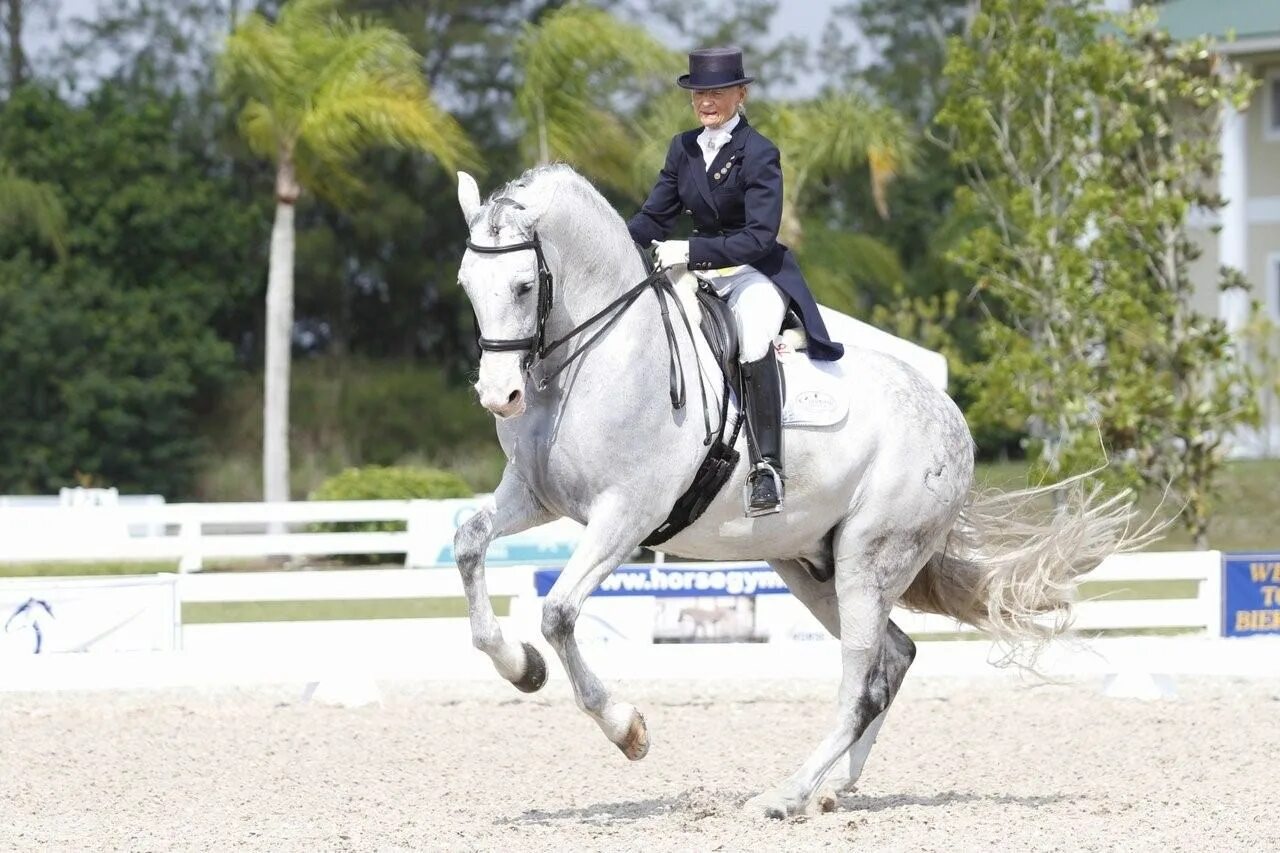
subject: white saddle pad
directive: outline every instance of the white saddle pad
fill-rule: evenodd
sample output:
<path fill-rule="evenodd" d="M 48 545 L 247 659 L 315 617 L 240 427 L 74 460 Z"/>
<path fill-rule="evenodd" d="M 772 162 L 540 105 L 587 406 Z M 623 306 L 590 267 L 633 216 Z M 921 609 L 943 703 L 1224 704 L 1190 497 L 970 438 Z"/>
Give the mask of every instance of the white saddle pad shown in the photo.
<path fill-rule="evenodd" d="M 784 427 L 824 427 L 839 424 L 847 417 L 850 405 L 847 390 L 847 385 L 838 362 L 820 362 L 810 360 L 805 353 L 793 349 L 784 337 L 776 342 L 779 362 L 784 376 L 785 395 L 782 418 Z"/>

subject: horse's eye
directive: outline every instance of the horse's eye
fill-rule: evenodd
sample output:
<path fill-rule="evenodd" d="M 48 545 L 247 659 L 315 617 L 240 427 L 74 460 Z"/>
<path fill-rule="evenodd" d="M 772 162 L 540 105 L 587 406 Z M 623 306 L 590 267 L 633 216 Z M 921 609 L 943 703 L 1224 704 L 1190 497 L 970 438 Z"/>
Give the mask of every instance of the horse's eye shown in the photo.
<path fill-rule="evenodd" d="M 517 285 L 516 292 L 518 296 L 524 296 L 533 291 L 533 284 L 528 282 Z"/>

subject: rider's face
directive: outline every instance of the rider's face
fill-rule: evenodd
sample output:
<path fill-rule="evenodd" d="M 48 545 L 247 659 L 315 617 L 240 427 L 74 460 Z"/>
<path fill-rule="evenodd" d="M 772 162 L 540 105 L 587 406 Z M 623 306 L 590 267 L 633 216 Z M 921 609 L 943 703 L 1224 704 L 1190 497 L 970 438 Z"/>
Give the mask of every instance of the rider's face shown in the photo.
<path fill-rule="evenodd" d="M 746 98 L 746 86 L 736 86 L 721 89 L 703 90 L 691 90 L 691 98 L 693 109 L 703 127 L 713 128 L 721 126 L 732 118 Z"/>

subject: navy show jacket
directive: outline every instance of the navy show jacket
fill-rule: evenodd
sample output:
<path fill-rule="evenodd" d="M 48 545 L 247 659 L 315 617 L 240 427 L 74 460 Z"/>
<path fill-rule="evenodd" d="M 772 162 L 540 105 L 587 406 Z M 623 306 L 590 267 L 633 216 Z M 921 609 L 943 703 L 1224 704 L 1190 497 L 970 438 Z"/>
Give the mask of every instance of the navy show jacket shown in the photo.
<path fill-rule="evenodd" d="M 808 356 L 818 360 L 838 360 L 844 353 L 843 345 L 832 341 L 791 250 L 777 241 L 783 202 L 783 180 L 778 147 L 748 124 L 743 115 L 708 170 L 697 141 L 701 128 L 678 134 L 673 138 L 657 182 L 640 211 L 627 222 L 633 241 L 647 248 L 654 240 L 664 240 L 671 233 L 679 214 L 692 215 L 695 227 L 690 240 L 690 268 L 699 271 L 749 264 L 771 279 L 786 295 L 808 334 Z"/>

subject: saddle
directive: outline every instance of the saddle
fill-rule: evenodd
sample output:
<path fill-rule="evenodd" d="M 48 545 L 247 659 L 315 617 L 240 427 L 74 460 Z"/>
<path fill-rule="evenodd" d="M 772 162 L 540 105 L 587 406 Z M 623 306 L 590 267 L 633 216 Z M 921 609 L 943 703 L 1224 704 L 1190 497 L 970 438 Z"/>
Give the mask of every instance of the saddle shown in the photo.
<path fill-rule="evenodd" d="M 701 315 L 700 328 L 725 378 L 723 400 L 720 412 L 720 433 L 713 441 L 689 488 L 676 502 L 666 520 L 641 543 L 644 547 L 656 547 L 685 529 L 697 520 L 731 477 L 740 458 L 739 452 L 734 449 L 742 422 L 741 417 L 726 441 L 723 428 L 728 421 L 730 390 L 741 396 L 741 374 L 738 361 L 739 341 L 732 310 L 725 299 L 721 298 L 705 278 L 698 276 L 696 295 Z M 801 327 L 799 318 L 790 309 L 783 330 Z"/>

